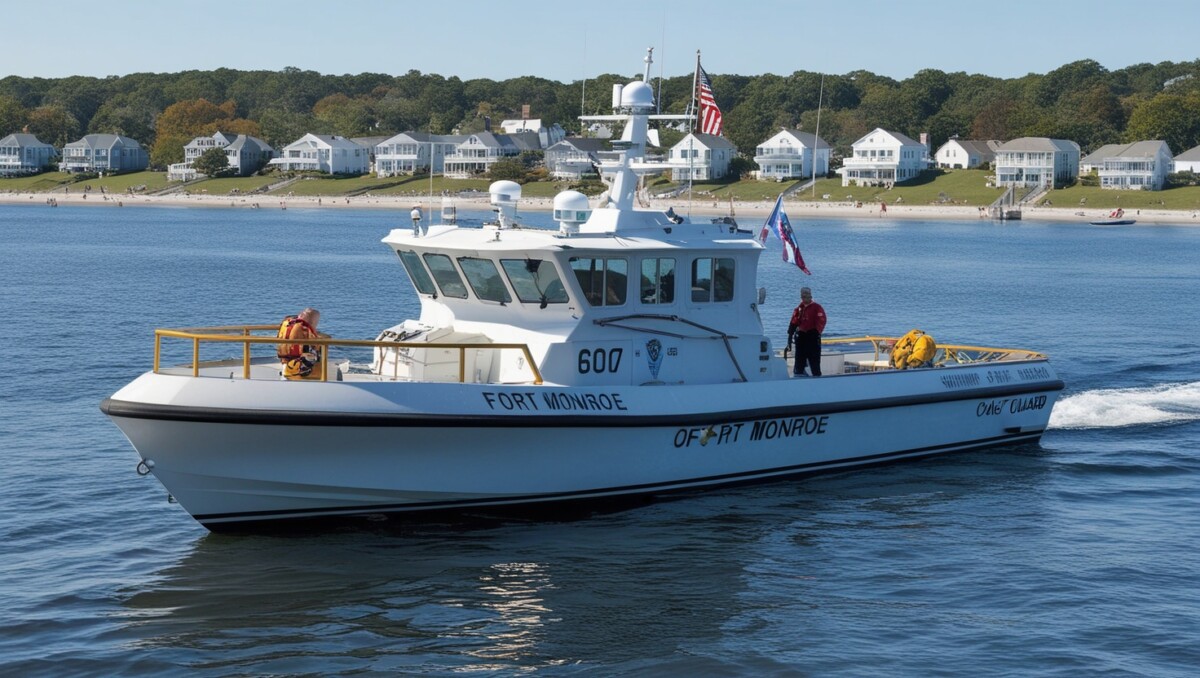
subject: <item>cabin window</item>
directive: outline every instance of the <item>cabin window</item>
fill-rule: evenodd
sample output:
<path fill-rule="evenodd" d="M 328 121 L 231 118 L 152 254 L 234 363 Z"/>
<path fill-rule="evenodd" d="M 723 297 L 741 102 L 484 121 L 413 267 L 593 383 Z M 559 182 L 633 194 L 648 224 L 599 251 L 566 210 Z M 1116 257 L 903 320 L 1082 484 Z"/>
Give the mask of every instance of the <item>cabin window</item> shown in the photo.
<path fill-rule="evenodd" d="M 572 257 L 569 262 L 585 297 L 591 306 L 608 306 L 623 305 L 626 301 L 627 292 L 628 266 L 627 260 L 622 258 L 592 258 Z"/>
<path fill-rule="evenodd" d="M 730 258 L 697 258 L 692 263 L 692 302 L 725 302 L 732 301 L 734 294 L 734 260 Z"/>
<path fill-rule="evenodd" d="M 418 292 L 422 294 L 431 295 L 436 295 L 436 290 L 432 280 L 422 264 L 418 255 L 413 251 L 398 251 L 397 253 L 401 260 L 404 267 Z"/>
<path fill-rule="evenodd" d="M 536 259 L 503 259 L 501 264 L 519 300 L 524 303 L 538 303 L 544 306 L 550 303 L 565 303 L 569 300 L 565 287 L 552 262 Z"/>
<path fill-rule="evenodd" d="M 458 261 L 460 266 L 477 297 L 482 300 L 504 303 L 511 302 L 511 297 L 500 276 L 494 262 L 489 259 L 466 257 L 459 257 Z"/>
<path fill-rule="evenodd" d="M 424 255 L 424 259 L 433 277 L 444 296 L 455 298 L 467 298 L 467 289 L 453 263 L 447 255 L 428 253 Z"/>
<path fill-rule="evenodd" d="M 640 298 L 643 304 L 669 304 L 674 302 L 675 266 L 675 258 L 656 258 L 654 259 L 643 259 L 641 266 L 641 278 Z"/>

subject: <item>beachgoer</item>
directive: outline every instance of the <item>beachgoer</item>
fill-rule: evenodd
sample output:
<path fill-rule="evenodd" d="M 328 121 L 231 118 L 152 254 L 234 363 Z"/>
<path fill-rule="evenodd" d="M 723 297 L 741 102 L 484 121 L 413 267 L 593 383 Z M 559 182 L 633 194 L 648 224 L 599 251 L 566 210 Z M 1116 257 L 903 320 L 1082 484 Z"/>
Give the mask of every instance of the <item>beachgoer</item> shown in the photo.
<path fill-rule="evenodd" d="M 806 364 L 811 370 L 812 376 L 817 377 L 821 376 L 820 360 L 821 356 L 821 336 L 825 328 L 827 319 L 823 306 L 813 301 L 810 287 L 801 287 L 801 303 L 794 310 L 788 329 L 788 344 L 796 346 L 793 373 L 797 376 L 804 375 Z"/>

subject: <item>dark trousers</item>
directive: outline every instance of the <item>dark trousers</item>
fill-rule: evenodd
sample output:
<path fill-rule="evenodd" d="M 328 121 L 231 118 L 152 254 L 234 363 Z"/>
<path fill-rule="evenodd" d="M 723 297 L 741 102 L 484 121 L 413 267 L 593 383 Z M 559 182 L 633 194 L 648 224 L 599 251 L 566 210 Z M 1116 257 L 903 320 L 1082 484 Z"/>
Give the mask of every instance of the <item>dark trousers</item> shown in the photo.
<path fill-rule="evenodd" d="M 795 350 L 794 375 L 804 374 L 806 365 L 810 368 L 811 375 L 815 377 L 821 376 L 820 360 L 821 356 L 821 347 L 820 334 L 814 330 L 807 332 L 797 332 L 795 336 Z"/>

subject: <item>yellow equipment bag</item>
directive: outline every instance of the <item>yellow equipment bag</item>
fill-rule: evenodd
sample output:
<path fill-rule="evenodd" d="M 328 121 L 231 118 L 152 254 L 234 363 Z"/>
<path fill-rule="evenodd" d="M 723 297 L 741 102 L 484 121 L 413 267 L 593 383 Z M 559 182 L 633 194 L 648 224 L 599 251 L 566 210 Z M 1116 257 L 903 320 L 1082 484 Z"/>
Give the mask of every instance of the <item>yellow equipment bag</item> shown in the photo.
<path fill-rule="evenodd" d="M 904 369 L 920 367 L 928 367 L 937 349 L 936 344 L 932 337 L 917 329 L 912 329 L 897 341 L 892 350 L 892 365 L 897 369 Z"/>

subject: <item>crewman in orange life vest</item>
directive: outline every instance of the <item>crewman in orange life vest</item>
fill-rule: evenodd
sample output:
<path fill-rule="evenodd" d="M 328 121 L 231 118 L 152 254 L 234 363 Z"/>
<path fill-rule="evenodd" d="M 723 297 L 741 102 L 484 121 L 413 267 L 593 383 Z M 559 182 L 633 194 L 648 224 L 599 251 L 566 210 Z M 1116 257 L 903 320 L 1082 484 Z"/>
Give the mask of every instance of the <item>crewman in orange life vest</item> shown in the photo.
<path fill-rule="evenodd" d="M 314 374 L 313 369 L 321 360 L 321 351 L 315 346 L 299 343 L 277 345 L 277 354 L 284 367 L 283 372 L 286 379 L 304 379 L 319 378 L 319 374 Z M 297 315 L 285 317 L 278 331 L 278 338 L 299 341 L 321 338 L 317 330 L 320 318 L 320 312 L 312 308 L 306 308 Z"/>

